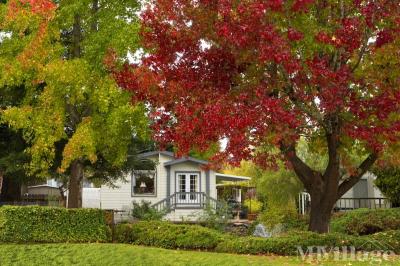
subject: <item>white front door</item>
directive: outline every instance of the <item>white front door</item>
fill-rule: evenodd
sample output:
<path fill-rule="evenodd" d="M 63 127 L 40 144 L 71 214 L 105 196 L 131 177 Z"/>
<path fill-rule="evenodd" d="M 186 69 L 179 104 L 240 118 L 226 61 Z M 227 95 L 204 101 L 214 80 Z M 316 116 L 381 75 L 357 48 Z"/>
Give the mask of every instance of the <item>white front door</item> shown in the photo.
<path fill-rule="evenodd" d="M 186 204 L 184 203 L 190 204 L 197 203 L 200 196 L 198 192 L 199 192 L 199 174 L 197 173 L 178 173 L 177 176 L 177 202 L 181 204 Z"/>

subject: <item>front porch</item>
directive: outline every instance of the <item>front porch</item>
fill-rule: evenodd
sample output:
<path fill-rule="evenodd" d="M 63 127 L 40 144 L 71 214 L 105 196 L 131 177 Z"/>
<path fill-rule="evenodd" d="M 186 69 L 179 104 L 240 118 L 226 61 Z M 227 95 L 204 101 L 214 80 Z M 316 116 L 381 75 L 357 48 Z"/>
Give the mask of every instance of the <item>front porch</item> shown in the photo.
<path fill-rule="evenodd" d="M 248 209 L 245 205 L 245 200 L 249 199 L 254 201 L 255 197 L 255 187 L 250 183 L 250 179 L 246 180 L 228 180 L 224 178 L 216 185 L 217 191 L 217 199 L 220 201 L 226 202 L 230 208 L 232 212 L 233 219 L 230 221 L 233 223 L 248 223 L 249 216 Z"/>
<path fill-rule="evenodd" d="M 179 173 L 177 176 L 177 191 L 158 202 L 157 202 L 151 206 L 159 211 L 163 211 L 167 214 L 179 212 L 182 213 L 187 213 L 191 212 L 193 217 L 194 212 L 200 214 L 202 210 L 209 208 L 216 210 L 226 209 L 228 205 L 232 211 L 233 217 L 236 222 L 241 219 L 245 220 L 248 216 L 239 215 L 241 207 L 245 198 L 242 194 L 248 191 L 250 177 L 237 176 L 217 173 L 215 175 L 215 179 L 214 192 L 211 191 L 211 195 L 216 195 L 217 198 L 210 196 L 210 190 L 207 192 L 197 191 L 202 186 L 198 184 L 195 174 L 191 173 Z M 230 194 L 220 193 L 223 187 L 229 188 Z"/>

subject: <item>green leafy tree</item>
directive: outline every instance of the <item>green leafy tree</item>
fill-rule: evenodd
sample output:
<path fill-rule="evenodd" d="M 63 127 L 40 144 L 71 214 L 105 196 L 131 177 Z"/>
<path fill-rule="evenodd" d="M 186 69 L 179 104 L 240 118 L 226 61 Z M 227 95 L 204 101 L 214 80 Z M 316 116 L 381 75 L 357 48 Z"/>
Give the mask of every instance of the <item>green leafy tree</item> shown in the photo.
<path fill-rule="evenodd" d="M 19 201 L 21 192 L 20 192 L 22 183 L 32 178 L 27 176 L 26 172 L 23 167 L 29 160 L 29 156 L 23 152 L 28 147 L 20 131 L 13 131 L 5 124 L 0 122 L 0 197 L 0 201 Z M 15 106 L 20 105 L 24 95 L 24 90 L 20 86 L 15 88 L 4 88 L 0 89 L 0 110 L 3 110 L 11 106 Z M 1 111 L 0 113 L 0 120 L 1 122 Z"/>
<path fill-rule="evenodd" d="M 108 174 L 96 175 L 104 177 L 112 173 L 117 173 L 126 166 L 128 150 L 133 137 L 143 139 L 147 137 L 147 122 L 144 105 L 131 103 L 128 92 L 121 91 L 109 74 L 103 63 L 110 57 L 118 62 L 126 59 L 128 52 L 133 52 L 138 48 L 136 11 L 140 8 L 137 1 L 107 1 L 89 0 L 77 1 L 63 0 L 54 2 L 46 0 L 30 1 L 11 0 L 0 6 L 0 23 L 3 40 L 0 46 L 0 88 L 24 86 L 25 96 L 21 105 L 8 108 L 2 112 L 2 119 L 14 129 L 22 131 L 24 139 L 30 146 L 24 152 L 31 158 L 27 169 L 30 174 L 47 177 L 51 169 L 68 176 L 68 207 L 81 207 L 81 192 L 84 173 L 100 173 L 95 170 L 108 170 Z"/>
<path fill-rule="evenodd" d="M 26 143 L 22 137 L 20 132 L 15 132 L 11 130 L 5 124 L 0 124 L 0 201 L 19 201 L 21 184 L 29 179 L 23 167 L 28 161 L 29 157 L 24 153 L 24 149 L 27 147 Z"/>
<path fill-rule="evenodd" d="M 272 227 L 274 225 L 285 222 L 287 216 L 296 216 L 296 200 L 299 194 L 303 189 L 302 184 L 293 171 L 289 170 L 280 162 L 278 165 L 277 169 L 265 170 L 248 161 L 242 161 L 239 168 L 229 168 L 223 171 L 226 173 L 252 177 L 251 182 L 255 185 L 257 193 L 257 198 L 262 201 L 265 207 L 261 217 L 261 221 L 268 226 Z"/>
<path fill-rule="evenodd" d="M 400 207 L 400 167 L 391 166 L 389 167 L 380 168 L 376 167 L 374 168 L 373 172 L 377 177 L 375 184 L 381 191 L 391 202 L 393 206 Z"/>

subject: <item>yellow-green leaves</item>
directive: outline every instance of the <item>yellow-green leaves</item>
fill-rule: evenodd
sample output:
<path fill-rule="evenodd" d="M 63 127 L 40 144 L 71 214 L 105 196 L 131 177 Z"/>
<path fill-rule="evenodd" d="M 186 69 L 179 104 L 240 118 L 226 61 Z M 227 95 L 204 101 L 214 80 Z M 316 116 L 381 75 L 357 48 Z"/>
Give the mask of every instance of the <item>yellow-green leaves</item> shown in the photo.
<path fill-rule="evenodd" d="M 70 165 L 73 161 L 77 159 L 84 160 L 89 160 L 92 164 L 97 160 L 96 151 L 96 143 L 94 130 L 92 126 L 91 118 L 87 117 L 79 124 L 77 129 L 75 133 L 69 140 L 63 151 L 63 158 L 60 170 L 60 172 L 64 172 Z"/>
<path fill-rule="evenodd" d="M 54 144 L 58 141 L 66 136 L 64 130 L 65 112 L 62 101 L 60 101 L 54 93 L 54 91 L 51 87 L 47 87 L 39 97 L 36 106 L 27 105 L 20 107 L 16 107 L 10 108 L 3 113 L 2 120 L 14 128 L 23 130 L 25 139 L 33 145 L 26 151 L 32 158 L 29 168 L 30 172 L 39 175 L 46 175 L 45 170 L 52 166 L 55 154 L 55 149 Z"/>
<path fill-rule="evenodd" d="M 21 104 L 5 110 L 1 115 L 1 119 L 11 127 L 23 131 L 25 139 L 31 147 L 26 150 L 31 159 L 29 170 L 31 174 L 47 176 L 48 169 L 58 167 L 59 172 L 66 172 L 75 159 L 92 165 L 101 156 L 113 167 L 121 166 L 126 161 L 128 146 L 134 136 L 142 138 L 148 137 L 148 122 L 145 115 L 145 109 L 143 105 L 131 106 L 130 95 L 120 89 L 107 71 L 103 64 L 105 54 L 112 48 L 122 60 L 129 52 L 137 49 L 138 38 L 137 33 L 138 29 L 136 13 L 139 4 L 135 1 L 101 1 L 97 11 L 93 9 L 93 0 L 76 1 L 63 0 L 58 2 L 57 9 L 46 14 L 30 12 L 28 8 L 16 16 L 9 16 L 10 5 L 0 3 L 0 31 L 7 34 L 6 38 L 0 38 L 0 89 L 17 87 L 25 89 L 24 99 Z M 76 43 L 71 32 L 77 16 L 80 20 L 80 30 L 82 35 Z M 69 54 L 74 46 L 78 45 L 81 51 L 79 56 L 73 56 Z M 57 154 L 62 154 L 60 165 L 56 165 Z"/>

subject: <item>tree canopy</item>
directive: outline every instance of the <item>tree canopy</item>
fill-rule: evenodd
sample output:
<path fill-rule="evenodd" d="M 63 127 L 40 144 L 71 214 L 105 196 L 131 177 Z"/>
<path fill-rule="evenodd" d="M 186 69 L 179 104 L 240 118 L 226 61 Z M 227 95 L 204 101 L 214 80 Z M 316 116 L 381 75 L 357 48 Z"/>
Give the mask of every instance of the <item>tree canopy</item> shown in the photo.
<path fill-rule="evenodd" d="M 129 146 L 133 138 L 144 139 L 148 133 L 144 105 L 140 104 L 131 105 L 129 93 L 121 90 L 115 82 L 104 64 L 109 54 L 122 61 L 126 60 L 128 52 L 134 52 L 138 47 L 138 26 L 136 13 L 139 7 L 138 1 L 103 1 L 93 0 L 75 1 L 63 0 L 59 1 L 39 0 L 33 1 L 12 0 L 0 5 L 0 30 L 3 38 L 0 47 L 0 88 L 24 87 L 24 97 L 22 103 L 17 106 L 9 106 L 2 114 L 2 119 L 14 129 L 22 130 L 24 138 L 31 146 L 25 151 L 31 158 L 28 169 L 31 174 L 47 176 L 57 160 L 57 149 L 61 148 L 61 159 L 57 171 L 61 173 L 70 172 L 78 190 L 82 179 L 85 165 L 101 167 L 110 170 L 121 167 L 126 163 Z M 92 167 L 91 171 L 100 168 Z"/>
<path fill-rule="evenodd" d="M 359 180 L 386 148 L 399 140 L 400 122 L 400 92 L 399 88 L 400 68 L 400 7 L 398 1 L 386 0 L 322 0 L 266 1 L 204 0 L 196 1 L 174 0 L 151 1 L 142 14 L 142 37 L 147 53 L 141 64 L 127 66 L 114 74 L 119 84 L 134 93 L 134 100 L 147 100 L 154 108 L 152 118 L 154 122 L 155 138 L 162 143 L 173 142 L 181 153 L 187 153 L 193 145 L 206 149 L 209 144 L 226 138 L 227 148 L 214 158 L 237 164 L 243 159 L 252 159 L 263 166 L 274 166 L 280 157 L 288 162 L 312 196 L 310 230 L 324 232 L 328 230 L 330 215 L 334 203 Z M 326 155 L 327 163 L 323 171 L 313 169 L 298 156 L 296 144 L 302 136 L 309 144 Z M 356 152 L 364 161 L 358 165 L 349 165 L 348 154 Z M 346 173 L 340 172 L 346 164 Z"/>

